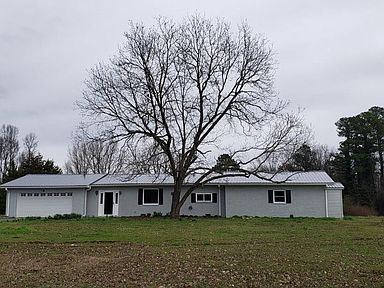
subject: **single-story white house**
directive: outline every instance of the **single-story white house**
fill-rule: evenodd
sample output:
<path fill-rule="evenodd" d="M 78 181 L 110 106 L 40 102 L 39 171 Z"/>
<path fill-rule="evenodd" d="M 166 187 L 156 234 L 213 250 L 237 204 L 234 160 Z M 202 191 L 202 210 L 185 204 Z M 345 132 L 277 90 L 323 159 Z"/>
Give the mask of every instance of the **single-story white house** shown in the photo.
<path fill-rule="evenodd" d="M 165 215 L 170 212 L 173 183 L 171 178 L 166 176 L 144 175 L 135 176 L 129 175 L 106 175 L 102 174 L 88 175 L 45 175 L 27 175 L 4 184 L 0 188 L 6 188 L 6 215 L 10 217 L 20 217 L 37 216 L 46 217 L 50 215 L 76 213 L 85 216 L 138 216 L 159 213 Z M 241 216 L 295 217 L 343 217 L 342 191 L 344 187 L 341 183 L 336 183 L 322 170 L 312 172 L 286 172 L 275 175 L 272 182 L 254 176 L 246 177 L 233 177 L 218 179 L 194 191 L 184 204 L 181 211 L 181 215 L 203 216 L 207 215 L 224 217 Z M 283 180 L 287 180 L 282 183 L 276 183 Z"/>

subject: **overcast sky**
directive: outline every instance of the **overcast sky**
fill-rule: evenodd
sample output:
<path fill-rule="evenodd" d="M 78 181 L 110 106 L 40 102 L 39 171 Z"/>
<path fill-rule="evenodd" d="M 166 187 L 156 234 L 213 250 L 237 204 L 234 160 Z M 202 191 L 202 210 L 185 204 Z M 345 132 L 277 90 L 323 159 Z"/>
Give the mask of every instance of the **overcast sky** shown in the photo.
<path fill-rule="evenodd" d="M 336 148 L 339 142 L 334 123 L 341 117 L 354 115 L 373 106 L 384 106 L 384 1 L 350 1 L 323 1 L 252 0 L 246 1 L 210 1 L 206 0 L 192 1 L 94 1 L 64 1 L 0 0 L 0 124 L 13 124 L 20 129 L 21 138 L 30 131 L 36 133 L 39 139 L 39 149 L 46 158 L 52 158 L 61 166 L 65 162 L 71 134 L 81 118 L 73 103 L 81 98 L 88 69 L 114 55 L 123 41 L 123 32 L 127 30 L 129 20 L 139 21 L 149 25 L 154 24 L 154 18 L 160 15 L 179 19 L 197 12 L 209 17 L 222 17 L 236 25 L 245 19 L 253 27 L 254 31 L 262 34 L 272 42 L 278 63 L 275 86 L 281 98 L 290 100 L 292 107 L 299 106 L 303 108 L 306 122 L 313 127 L 316 142 Z"/>

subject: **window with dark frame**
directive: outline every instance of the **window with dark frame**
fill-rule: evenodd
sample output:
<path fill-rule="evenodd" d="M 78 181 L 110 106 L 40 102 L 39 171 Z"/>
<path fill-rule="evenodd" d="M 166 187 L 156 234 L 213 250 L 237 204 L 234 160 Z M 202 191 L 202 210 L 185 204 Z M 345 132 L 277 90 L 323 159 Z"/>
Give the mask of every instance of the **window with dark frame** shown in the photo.
<path fill-rule="evenodd" d="M 274 194 L 273 201 L 275 203 L 280 203 L 285 204 L 286 202 L 286 191 L 284 190 L 274 190 Z"/>
<path fill-rule="evenodd" d="M 205 203 L 211 203 L 212 201 L 212 193 L 196 193 L 196 202 Z"/>
<path fill-rule="evenodd" d="M 159 205 L 159 189 L 143 189 L 143 205 Z"/>

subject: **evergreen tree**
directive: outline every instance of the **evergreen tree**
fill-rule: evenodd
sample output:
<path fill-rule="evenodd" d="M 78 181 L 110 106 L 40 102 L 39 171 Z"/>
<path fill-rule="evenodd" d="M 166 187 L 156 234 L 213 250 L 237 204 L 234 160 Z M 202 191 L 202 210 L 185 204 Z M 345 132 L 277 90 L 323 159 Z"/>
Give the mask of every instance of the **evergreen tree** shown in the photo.
<path fill-rule="evenodd" d="M 287 159 L 283 161 L 285 163 L 278 168 L 279 171 L 315 171 L 322 170 L 332 174 L 332 160 L 334 155 L 328 147 L 323 145 L 313 145 L 303 144 L 300 148 L 291 155 L 287 156 Z"/>
<path fill-rule="evenodd" d="M 384 132 L 384 109 L 380 107 L 373 107 L 366 111 L 355 116 L 342 118 L 336 123 L 338 135 L 346 139 L 340 143 L 339 152 L 335 158 L 334 165 L 336 178 L 344 184 L 345 188 L 345 194 L 350 196 L 357 203 L 373 206 L 378 200 L 378 194 L 383 193 L 384 169 L 383 154 Z"/>
<path fill-rule="evenodd" d="M 7 166 L 6 172 L 3 176 L 3 183 L 5 183 L 13 180 L 28 174 L 61 174 L 62 172 L 60 168 L 54 164 L 54 161 L 49 159 L 44 160 L 42 155 L 37 151 L 37 141 L 35 135 L 31 133 L 27 135 L 24 139 L 24 144 L 25 148 L 19 157 L 19 166 L 13 158 Z M 5 213 L 6 194 L 4 190 L 0 190 L 0 215 Z"/>
<path fill-rule="evenodd" d="M 42 155 L 39 153 L 35 154 L 37 155 L 31 155 L 30 157 L 22 159 L 20 163 L 20 165 L 17 171 L 18 178 L 25 175 L 28 174 L 61 174 L 62 172 L 60 168 L 54 164 L 53 160 L 44 160 Z"/>
<path fill-rule="evenodd" d="M 215 171 L 220 173 L 230 171 L 235 171 L 240 169 L 240 165 L 229 155 L 227 154 L 223 154 L 218 157 L 216 165 L 213 168 Z"/>

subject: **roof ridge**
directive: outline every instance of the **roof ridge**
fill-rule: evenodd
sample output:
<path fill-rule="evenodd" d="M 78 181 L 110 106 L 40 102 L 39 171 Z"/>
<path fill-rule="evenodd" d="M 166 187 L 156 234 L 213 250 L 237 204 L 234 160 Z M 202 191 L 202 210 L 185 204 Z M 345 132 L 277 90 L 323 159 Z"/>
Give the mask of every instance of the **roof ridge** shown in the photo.
<path fill-rule="evenodd" d="M 90 186 L 97 182 L 101 180 L 110 174 L 106 173 L 104 175 L 99 178 L 94 180 L 94 181 L 89 184 L 89 186 Z"/>

